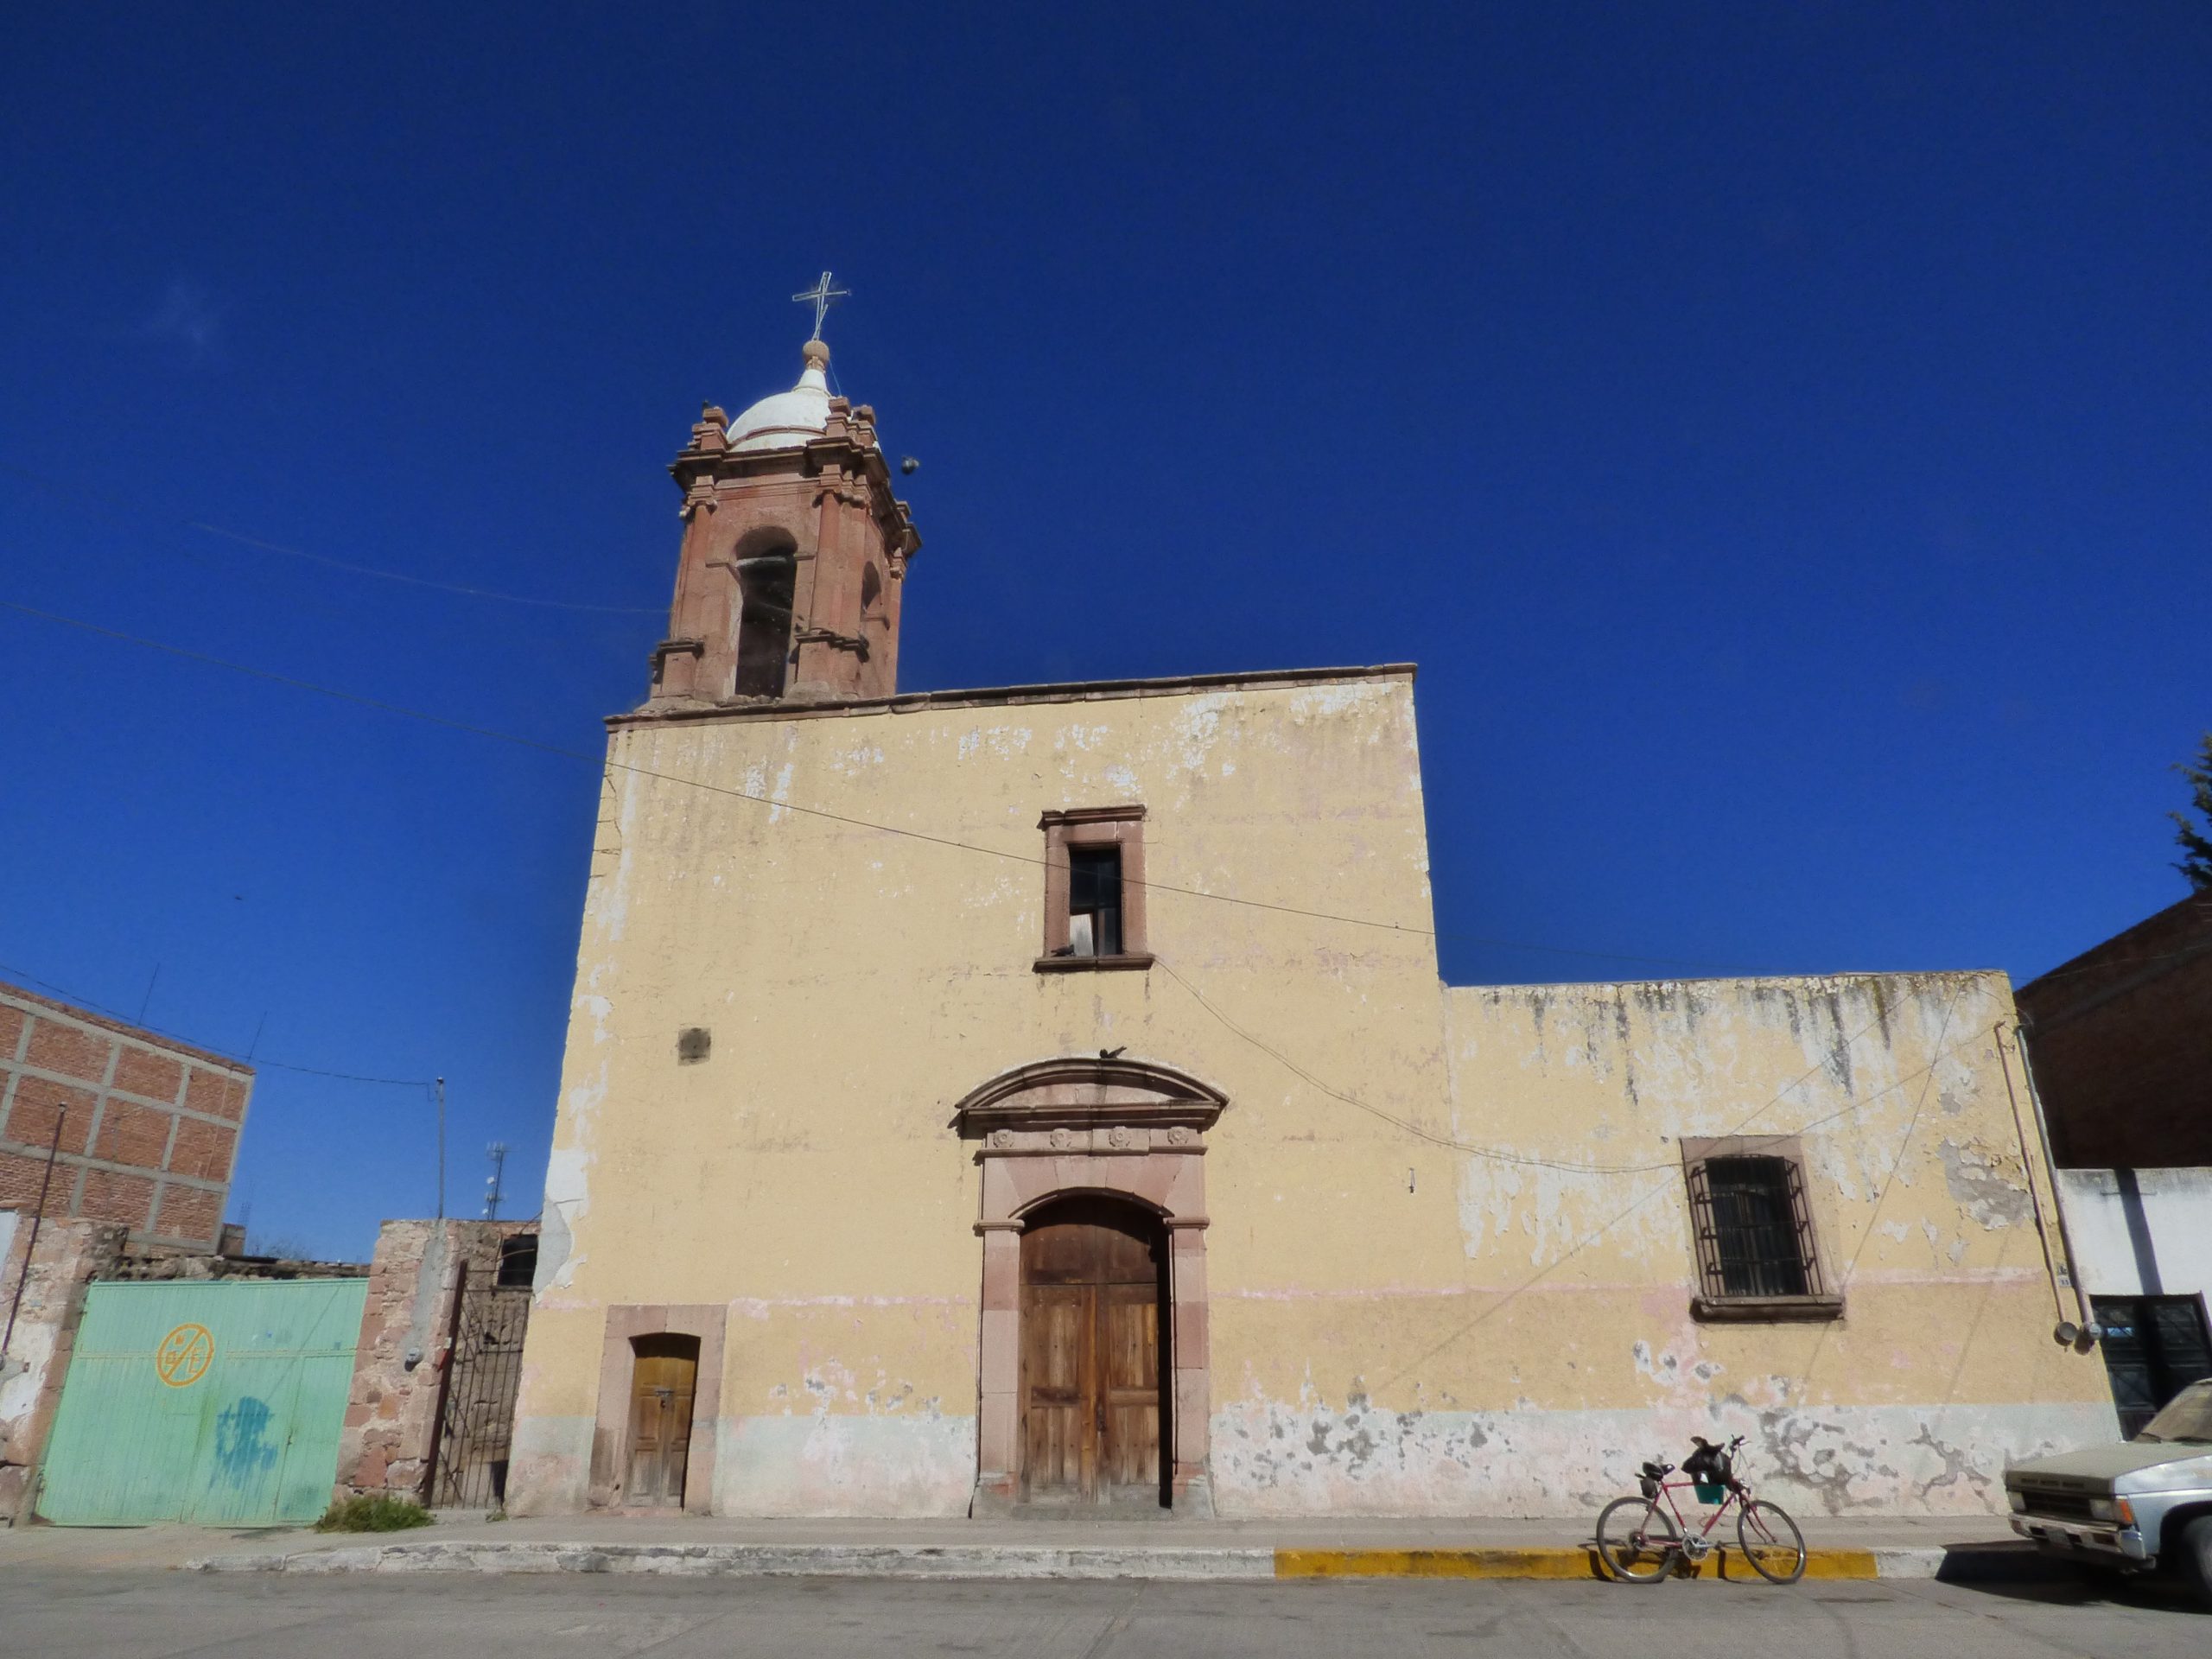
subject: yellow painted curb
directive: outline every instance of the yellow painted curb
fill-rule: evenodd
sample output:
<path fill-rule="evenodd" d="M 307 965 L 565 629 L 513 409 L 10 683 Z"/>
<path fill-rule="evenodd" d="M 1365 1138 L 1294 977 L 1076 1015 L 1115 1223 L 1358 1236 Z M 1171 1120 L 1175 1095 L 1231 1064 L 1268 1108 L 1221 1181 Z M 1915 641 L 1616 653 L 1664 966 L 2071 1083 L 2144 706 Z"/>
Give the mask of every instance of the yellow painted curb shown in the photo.
<path fill-rule="evenodd" d="M 1384 1578 L 1522 1580 L 1605 1580 L 1606 1576 L 1594 1547 L 1516 1548 L 1276 1549 L 1274 1569 L 1277 1578 Z M 1805 1578 L 1825 1580 L 1872 1580 L 1880 1577 L 1875 1553 L 1863 1549 L 1808 1550 Z M 1746 1565 L 1730 1560 L 1732 1552 L 1722 1547 L 1705 1563 L 1681 1567 L 1675 1577 L 1736 1582 L 1763 1582 Z"/>
<path fill-rule="evenodd" d="M 1509 1548 L 1465 1549 L 1276 1549 L 1274 1558 L 1277 1578 L 1359 1577 L 1517 1580 L 1586 1580 L 1603 1576 L 1594 1549 L 1560 1548 Z"/>

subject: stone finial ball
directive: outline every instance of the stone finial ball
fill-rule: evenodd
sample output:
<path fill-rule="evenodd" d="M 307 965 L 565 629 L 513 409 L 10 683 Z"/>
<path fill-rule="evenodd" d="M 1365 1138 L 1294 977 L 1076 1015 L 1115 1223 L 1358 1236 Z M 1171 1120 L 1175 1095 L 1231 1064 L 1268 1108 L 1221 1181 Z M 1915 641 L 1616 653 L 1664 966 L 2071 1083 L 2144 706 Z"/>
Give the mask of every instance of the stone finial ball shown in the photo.
<path fill-rule="evenodd" d="M 830 360 L 830 350 L 825 342 L 818 340 L 810 340 L 803 346 L 803 356 L 809 367 L 819 368 L 825 367 Z"/>

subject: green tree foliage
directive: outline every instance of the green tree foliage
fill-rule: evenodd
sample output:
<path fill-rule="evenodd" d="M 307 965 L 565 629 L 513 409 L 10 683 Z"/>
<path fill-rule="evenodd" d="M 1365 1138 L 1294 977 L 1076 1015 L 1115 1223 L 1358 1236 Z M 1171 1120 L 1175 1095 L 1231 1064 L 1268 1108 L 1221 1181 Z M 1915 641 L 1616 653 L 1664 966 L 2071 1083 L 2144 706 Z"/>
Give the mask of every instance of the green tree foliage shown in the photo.
<path fill-rule="evenodd" d="M 2178 827 L 2177 839 L 2185 855 L 2175 867 L 2185 876 L 2195 892 L 2212 892 L 2212 836 L 2199 830 L 2184 812 L 2173 812 L 2170 815 Z M 2196 757 L 2190 762 L 2177 763 L 2175 766 L 2191 784 L 2194 812 L 2205 820 L 2207 830 L 2212 830 L 2212 731 L 2203 734 Z"/>

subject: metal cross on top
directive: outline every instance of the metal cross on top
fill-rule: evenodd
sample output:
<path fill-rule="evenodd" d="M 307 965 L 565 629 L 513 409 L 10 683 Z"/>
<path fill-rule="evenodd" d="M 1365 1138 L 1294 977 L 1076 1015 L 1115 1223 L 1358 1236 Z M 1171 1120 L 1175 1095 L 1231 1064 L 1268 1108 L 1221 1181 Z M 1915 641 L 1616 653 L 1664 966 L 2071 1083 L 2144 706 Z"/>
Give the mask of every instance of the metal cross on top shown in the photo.
<path fill-rule="evenodd" d="M 850 291 L 832 287 L 832 276 L 830 271 L 823 270 L 814 288 L 792 296 L 793 302 L 799 303 L 811 302 L 815 309 L 815 321 L 811 340 L 819 340 L 828 309 L 836 299 L 850 296 Z"/>

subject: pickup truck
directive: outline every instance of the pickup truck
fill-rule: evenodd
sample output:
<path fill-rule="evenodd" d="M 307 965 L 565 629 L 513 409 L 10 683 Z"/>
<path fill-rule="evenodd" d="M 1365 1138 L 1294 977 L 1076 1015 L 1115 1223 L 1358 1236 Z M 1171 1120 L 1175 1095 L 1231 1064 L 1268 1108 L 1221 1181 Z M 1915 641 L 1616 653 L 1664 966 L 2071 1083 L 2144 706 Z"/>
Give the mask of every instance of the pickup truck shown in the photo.
<path fill-rule="evenodd" d="M 2169 1402 L 2133 1440 L 2020 1463 L 2005 1475 L 2013 1529 L 2044 1550 L 2080 1562 L 2141 1573 L 2165 1565 L 2189 1583 L 2206 1606 L 2212 1609 L 2212 1378 L 2192 1383 Z"/>

